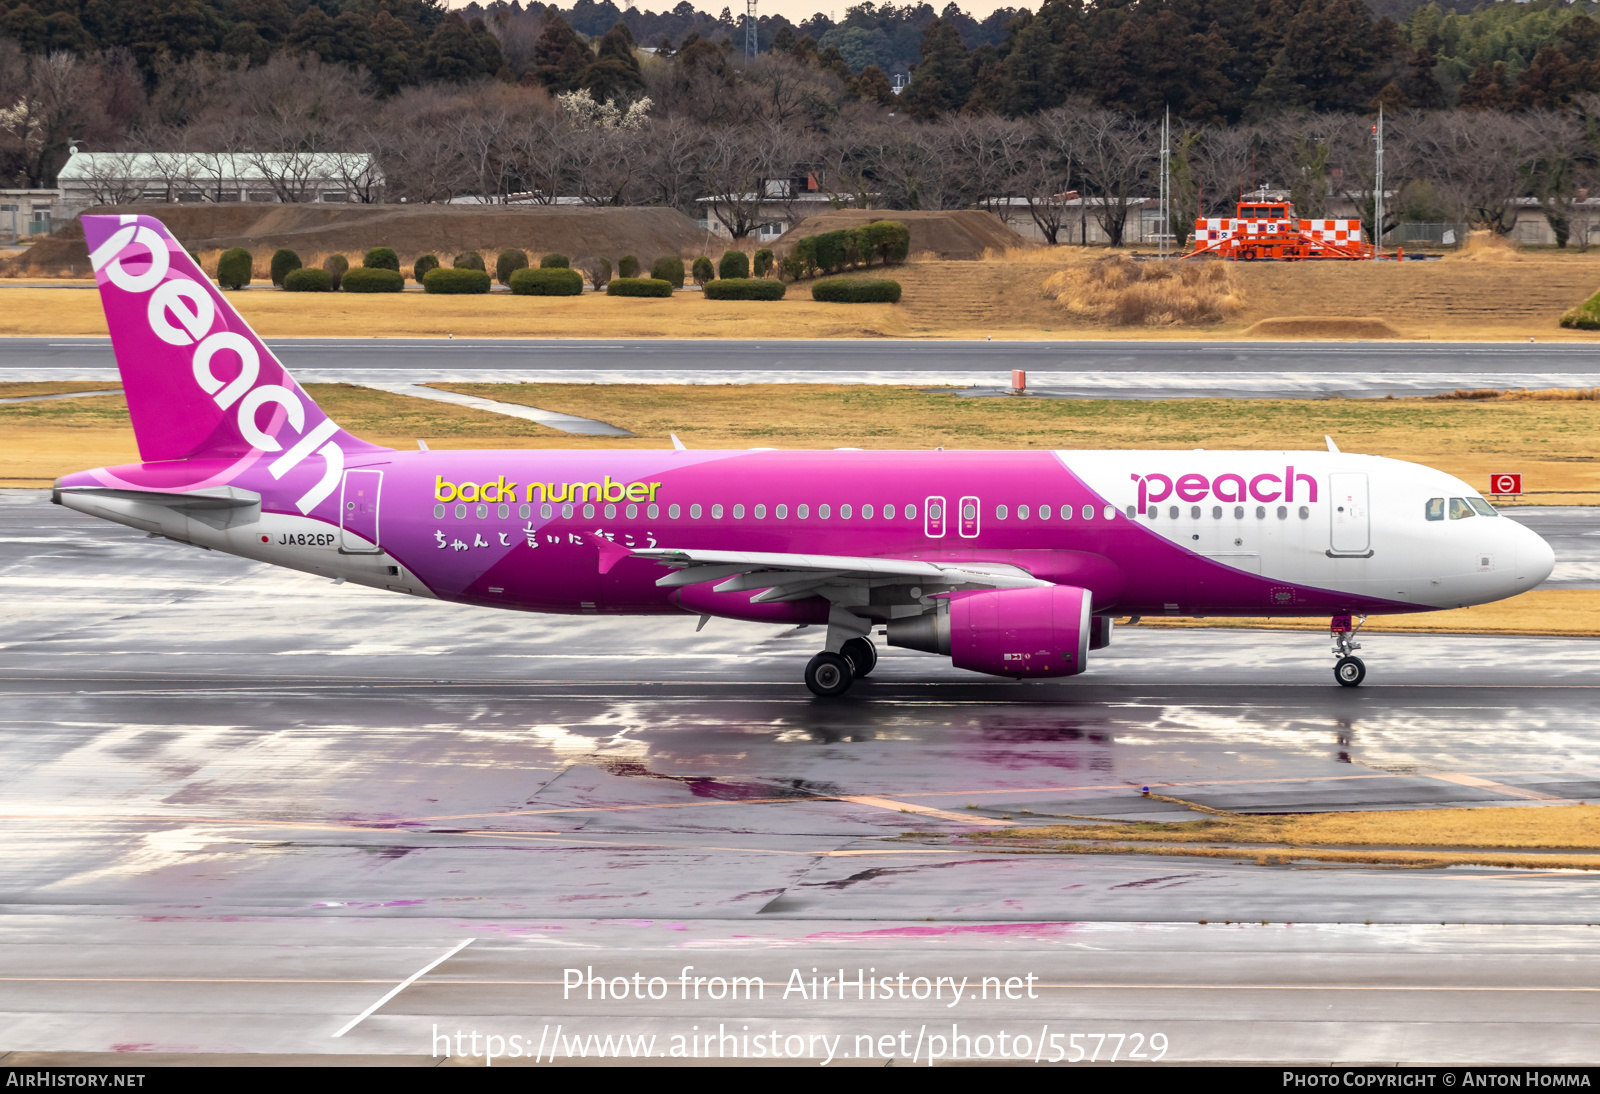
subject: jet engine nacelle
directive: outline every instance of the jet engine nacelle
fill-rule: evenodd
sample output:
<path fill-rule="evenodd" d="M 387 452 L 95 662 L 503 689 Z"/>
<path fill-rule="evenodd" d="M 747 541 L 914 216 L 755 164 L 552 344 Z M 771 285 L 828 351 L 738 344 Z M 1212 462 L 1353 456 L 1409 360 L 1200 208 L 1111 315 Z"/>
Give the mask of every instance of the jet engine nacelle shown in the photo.
<path fill-rule="evenodd" d="M 1074 675 L 1085 670 L 1093 631 L 1090 591 L 1079 587 L 1058 585 L 1046 587 L 997 590 L 956 594 L 935 613 L 911 619 L 890 621 L 886 637 L 891 645 L 949 654 L 956 667 L 998 676 L 1027 677 L 1053 677 Z"/>

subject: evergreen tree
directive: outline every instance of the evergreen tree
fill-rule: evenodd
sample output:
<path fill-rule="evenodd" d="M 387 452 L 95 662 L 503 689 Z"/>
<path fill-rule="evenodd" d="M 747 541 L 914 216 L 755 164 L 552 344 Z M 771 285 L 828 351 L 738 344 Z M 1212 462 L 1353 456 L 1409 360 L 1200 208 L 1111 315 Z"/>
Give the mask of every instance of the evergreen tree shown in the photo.
<path fill-rule="evenodd" d="M 1469 109 L 1502 109 L 1510 98 L 1510 89 L 1504 62 L 1484 62 L 1476 67 L 1458 95 L 1458 106 Z"/>
<path fill-rule="evenodd" d="M 568 23 L 557 14 L 551 12 L 546 14 L 544 28 L 534 47 L 532 76 L 552 94 L 577 90 L 592 59 L 587 47 Z"/>
<path fill-rule="evenodd" d="M 601 39 L 596 59 L 585 70 L 581 79 L 581 86 L 590 90 L 597 101 L 603 102 L 609 99 L 626 99 L 638 96 L 644 89 L 644 81 L 638 60 L 634 53 L 635 43 L 625 23 L 619 21 Z"/>
<path fill-rule="evenodd" d="M 496 74 L 504 63 L 498 44 L 480 19 L 474 19 L 470 25 L 458 12 L 451 12 L 429 38 L 424 49 L 424 74 L 427 78 L 458 83 L 462 83 Z"/>
<path fill-rule="evenodd" d="M 973 81 L 969 54 L 953 24 L 942 18 L 936 18 L 924 32 L 922 46 L 922 63 L 918 65 L 905 94 L 908 98 L 907 109 L 916 116 L 926 118 L 957 112 L 965 105 L 972 91 Z"/>
<path fill-rule="evenodd" d="M 890 81 L 884 71 L 875 65 L 868 65 L 857 78 L 856 85 L 857 95 L 864 101 L 876 103 L 881 106 L 890 106 L 896 101 Z"/>

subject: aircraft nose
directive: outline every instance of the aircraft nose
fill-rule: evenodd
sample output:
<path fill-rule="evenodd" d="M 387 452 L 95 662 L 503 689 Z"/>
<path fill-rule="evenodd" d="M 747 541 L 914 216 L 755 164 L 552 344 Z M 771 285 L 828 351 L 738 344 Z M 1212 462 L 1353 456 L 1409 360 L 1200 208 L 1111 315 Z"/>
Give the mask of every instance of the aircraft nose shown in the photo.
<path fill-rule="evenodd" d="M 1520 588 L 1531 589 L 1546 580 L 1553 571 L 1555 560 L 1554 551 L 1547 541 L 1530 529 L 1518 524 L 1517 572 Z"/>

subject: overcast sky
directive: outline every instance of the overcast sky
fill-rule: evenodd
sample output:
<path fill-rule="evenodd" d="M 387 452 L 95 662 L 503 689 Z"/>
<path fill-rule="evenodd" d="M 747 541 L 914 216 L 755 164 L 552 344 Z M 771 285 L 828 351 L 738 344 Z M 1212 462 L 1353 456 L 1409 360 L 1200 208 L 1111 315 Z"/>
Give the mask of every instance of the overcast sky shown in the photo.
<path fill-rule="evenodd" d="M 780 14 L 797 23 L 820 11 L 837 20 L 852 3 L 826 0 L 759 0 L 758 15 Z M 1025 7 L 1031 9 L 1037 4 L 1019 2 L 1003 3 L 998 0 L 960 0 L 959 7 L 976 18 L 982 19 L 1000 7 Z M 736 18 L 744 13 L 744 0 L 691 0 L 698 9 L 717 15 L 724 5 L 729 6 Z M 666 11 L 675 6 L 676 0 L 637 3 L 639 9 L 658 12 Z M 929 0 L 936 10 L 941 10 L 949 0 Z M 469 0 L 452 0 L 451 6 L 463 6 Z M 561 0 L 564 6 L 571 6 L 566 0 Z"/>

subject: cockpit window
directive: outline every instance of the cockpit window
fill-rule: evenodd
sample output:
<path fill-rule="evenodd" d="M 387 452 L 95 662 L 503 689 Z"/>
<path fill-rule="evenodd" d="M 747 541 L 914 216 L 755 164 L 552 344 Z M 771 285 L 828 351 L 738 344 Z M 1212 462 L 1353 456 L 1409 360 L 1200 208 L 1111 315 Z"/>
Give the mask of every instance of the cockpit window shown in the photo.
<path fill-rule="evenodd" d="M 1449 498 L 1449 516 L 1451 520 L 1466 519 L 1476 515 L 1472 506 L 1463 498 Z"/>
<path fill-rule="evenodd" d="M 1466 499 L 1475 511 L 1480 515 L 1493 517 L 1499 515 L 1495 509 L 1484 499 L 1477 497 Z"/>
<path fill-rule="evenodd" d="M 1428 521 L 1443 521 L 1445 514 L 1445 498 L 1439 497 L 1428 499 L 1425 506 L 1425 516 Z"/>

